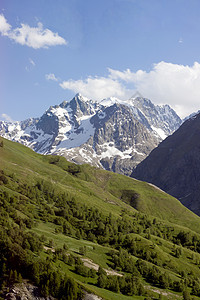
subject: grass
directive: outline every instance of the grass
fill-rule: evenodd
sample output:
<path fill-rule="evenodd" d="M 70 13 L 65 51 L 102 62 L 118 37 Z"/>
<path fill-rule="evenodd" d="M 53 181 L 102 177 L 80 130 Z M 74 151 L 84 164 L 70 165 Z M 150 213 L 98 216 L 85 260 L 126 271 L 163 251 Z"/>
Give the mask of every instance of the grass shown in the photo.
<path fill-rule="evenodd" d="M 4 146 L 0 148 L 0 168 L 9 178 L 9 182 L 6 186 L 0 183 L 0 190 L 9 192 L 12 195 L 21 196 L 17 189 L 18 182 L 34 186 L 39 181 L 49 182 L 55 191 L 61 191 L 67 193 L 76 199 L 80 206 L 84 204 L 88 207 L 96 208 L 105 216 L 112 214 L 113 217 L 121 217 L 125 211 L 127 217 L 131 222 L 135 213 L 146 214 L 151 221 L 156 218 L 160 228 L 172 226 L 175 234 L 181 230 L 189 232 L 193 234 L 195 232 L 200 240 L 200 218 L 183 206 L 179 201 L 151 185 L 128 177 L 95 168 L 88 165 L 84 165 L 77 167 L 77 173 L 73 174 L 68 170 L 75 168 L 74 165 L 68 162 L 63 158 L 58 159 L 50 156 L 42 156 L 23 146 L 3 139 Z M 147 249 L 153 246 L 162 262 L 166 262 L 166 264 L 158 267 L 162 272 L 166 272 L 170 277 L 176 280 L 181 280 L 179 272 L 184 271 L 187 273 L 194 272 L 197 277 L 200 278 L 200 272 L 199 265 L 195 263 L 200 260 L 200 254 L 194 252 L 183 247 L 181 257 L 177 258 L 173 255 L 174 244 L 171 242 L 160 237 L 151 234 L 151 240 L 147 239 L 144 233 L 130 233 L 129 237 L 140 238 L 137 242 L 142 248 Z M 62 248 L 65 243 L 68 247 L 68 252 L 79 256 L 79 249 L 82 245 L 86 247 L 86 257 L 106 269 L 110 269 L 109 252 L 112 248 L 108 246 L 102 246 L 96 243 L 81 239 L 77 239 L 60 233 L 55 233 L 55 229 L 60 227 L 50 222 L 44 222 L 35 219 L 37 226 L 32 228 L 32 232 L 45 236 L 46 240 L 45 245 L 48 246 L 50 240 L 54 240 L 54 247 Z M 60 261 L 56 263 L 58 268 L 70 275 L 83 286 L 104 299 L 124 300 L 133 299 L 144 299 L 144 297 L 126 296 L 101 289 L 94 285 L 96 279 L 86 278 L 74 273 L 72 268 Z M 17 216 L 25 220 L 29 214 L 37 215 L 40 204 L 32 202 L 27 198 L 23 196 L 26 203 L 26 209 L 22 211 L 19 206 L 16 212 Z M 167 296 L 163 296 L 163 300 L 173 296 L 173 292 Z M 46 207 L 53 208 L 53 204 L 46 203 Z M 45 258 L 46 254 L 44 250 L 40 255 Z M 144 282 L 147 287 L 152 288 L 149 284 Z M 158 293 L 153 292 L 158 298 Z M 136 261 L 138 257 L 132 257 Z M 174 297 L 180 297 L 178 293 Z"/>
<path fill-rule="evenodd" d="M 49 164 L 49 158 L 38 154 L 30 149 L 25 147 L 20 144 L 11 142 L 4 139 L 4 147 L 0 149 L 0 163 L 1 169 L 5 170 L 6 174 L 17 176 L 18 180 L 32 184 L 40 179 L 50 182 L 54 185 L 54 188 L 71 193 L 80 203 L 84 203 L 89 206 L 95 207 L 107 214 L 111 213 L 116 216 L 120 215 L 123 209 L 127 209 L 134 214 L 135 210 L 129 203 L 124 203 L 121 199 L 123 191 L 131 191 L 139 195 L 137 202 L 137 210 L 149 215 L 159 218 L 168 222 L 172 222 L 183 227 L 188 227 L 193 230 L 200 233 L 200 218 L 186 208 L 176 199 L 146 183 L 138 181 L 128 177 L 110 172 L 97 169 L 87 165 L 82 165 L 78 174 L 74 176 L 64 170 L 71 164 L 67 162 L 65 168 L 60 167 L 61 162 L 66 161 L 63 157 L 58 164 Z"/>
<path fill-rule="evenodd" d="M 112 249 L 109 247 L 102 246 L 92 242 L 86 240 L 73 238 L 60 233 L 56 235 L 55 231 L 56 225 L 55 225 L 51 223 L 45 223 L 41 222 L 39 223 L 38 223 L 37 227 L 33 228 L 32 231 L 41 235 L 45 236 L 47 240 L 46 242 L 46 246 L 48 246 L 48 241 L 53 239 L 54 243 L 54 247 L 57 248 L 62 248 L 64 244 L 66 244 L 69 250 L 69 252 L 78 254 L 79 252 L 79 248 L 83 246 L 86 246 L 86 257 L 92 260 L 96 263 L 105 268 L 109 269 L 108 262 L 108 258 L 106 254 Z"/>

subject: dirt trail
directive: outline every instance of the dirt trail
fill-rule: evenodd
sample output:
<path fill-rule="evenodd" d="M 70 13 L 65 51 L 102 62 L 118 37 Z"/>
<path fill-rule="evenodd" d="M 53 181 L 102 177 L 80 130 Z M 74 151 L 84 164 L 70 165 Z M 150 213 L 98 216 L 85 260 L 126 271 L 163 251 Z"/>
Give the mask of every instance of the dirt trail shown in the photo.
<path fill-rule="evenodd" d="M 48 247 L 44 246 L 43 246 L 46 251 L 49 250 L 52 252 L 55 252 L 55 249 L 53 248 Z"/>
<path fill-rule="evenodd" d="M 86 293 L 84 296 L 83 300 L 101 300 L 103 299 L 94 294 L 90 294 Z"/>
<path fill-rule="evenodd" d="M 168 299 L 175 300 L 175 299 L 179 299 L 181 298 L 182 300 L 182 297 L 173 293 L 167 291 L 159 290 L 161 289 L 156 289 L 152 287 L 148 286 L 145 286 L 146 289 L 151 290 L 151 291 L 162 295 L 168 297 Z"/>
<path fill-rule="evenodd" d="M 93 261 L 87 258 L 82 258 L 82 260 L 84 264 L 84 266 L 89 267 L 87 268 L 95 269 L 93 270 L 98 271 L 99 267 L 99 265 L 94 263 Z M 107 275 L 114 275 L 122 277 L 123 275 L 113 270 L 110 270 L 104 269 Z"/>

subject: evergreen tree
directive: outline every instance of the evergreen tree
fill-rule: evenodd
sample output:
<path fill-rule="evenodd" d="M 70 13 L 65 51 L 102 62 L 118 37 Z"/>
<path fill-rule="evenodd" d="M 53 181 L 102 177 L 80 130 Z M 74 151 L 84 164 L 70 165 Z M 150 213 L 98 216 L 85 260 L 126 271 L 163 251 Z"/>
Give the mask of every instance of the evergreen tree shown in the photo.
<path fill-rule="evenodd" d="M 189 291 L 186 289 L 183 291 L 183 300 L 190 300 L 191 299 Z"/>

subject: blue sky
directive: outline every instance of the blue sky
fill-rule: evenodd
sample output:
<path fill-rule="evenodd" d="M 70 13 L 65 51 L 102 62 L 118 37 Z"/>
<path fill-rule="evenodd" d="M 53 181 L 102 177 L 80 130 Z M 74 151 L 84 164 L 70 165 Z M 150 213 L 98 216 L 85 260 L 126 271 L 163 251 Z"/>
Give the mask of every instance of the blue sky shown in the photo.
<path fill-rule="evenodd" d="M 0 120 L 23 120 L 30 117 L 39 117 L 49 106 L 58 104 L 65 100 L 69 100 L 78 92 L 89 98 L 98 100 L 112 96 L 127 100 L 137 89 L 144 97 L 150 98 L 155 104 L 170 104 L 182 117 L 200 109 L 200 15 L 200 0 L 66 0 L 1 0 L 0 6 Z"/>

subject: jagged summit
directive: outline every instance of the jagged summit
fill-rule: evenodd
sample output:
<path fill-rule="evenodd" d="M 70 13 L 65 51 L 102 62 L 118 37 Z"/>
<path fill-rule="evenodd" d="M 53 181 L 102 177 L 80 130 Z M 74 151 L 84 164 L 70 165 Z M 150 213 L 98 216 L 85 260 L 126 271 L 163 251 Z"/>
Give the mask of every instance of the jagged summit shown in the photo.
<path fill-rule="evenodd" d="M 110 106 L 116 103 L 121 103 L 124 101 L 117 99 L 119 98 L 113 97 L 108 97 L 110 98 L 106 98 L 100 101 L 99 103 L 104 106 Z"/>
<path fill-rule="evenodd" d="M 146 157 L 159 143 L 164 138 L 170 134 L 181 125 L 181 120 L 171 108 L 156 106 L 148 99 L 136 97 L 132 102 L 127 101 L 123 101 L 113 97 L 103 100 L 99 102 L 88 99 L 80 94 L 76 94 L 74 98 L 69 101 L 64 101 L 59 105 L 51 106 L 40 118 L 34 119 L 30 119 L 20 122 L 11 123 L 5 122 L 0 122 L 0 135 L 8 139 L 19 142 L 42 154 L 56 154 L 65 156 L 67 159 L 79 163 L 87 163 L 123 174 L 129 175 L 134 167 Z"/>
<path fill-rule="evenodd" d="M 84 101 L 89 101 L 89 99 L 81 94 L 82 93 L 77 93 L 74 98 L 74 99 Z"/>
<path fill-rule="evenodd" d="M 144 107 L 142 106 L 152 107 L 154 106 L 150 99 L 145 98 L 141 97 L 133 97 L 135 98 L 130 98 L 129 101 L 133 106 Z"/>
<path fill-rule="evenodd" d="M 92 101 L 90 100 L 86 97 L 81 94 L 82 93 L 78 93 L 72 98 L 74 99 L 69 100 L 65 100 L 58 106 L 64 107 L 68 105 L 68 103 L 72 101 L 77 102 L 81 101 L 84 102 Z"/>

